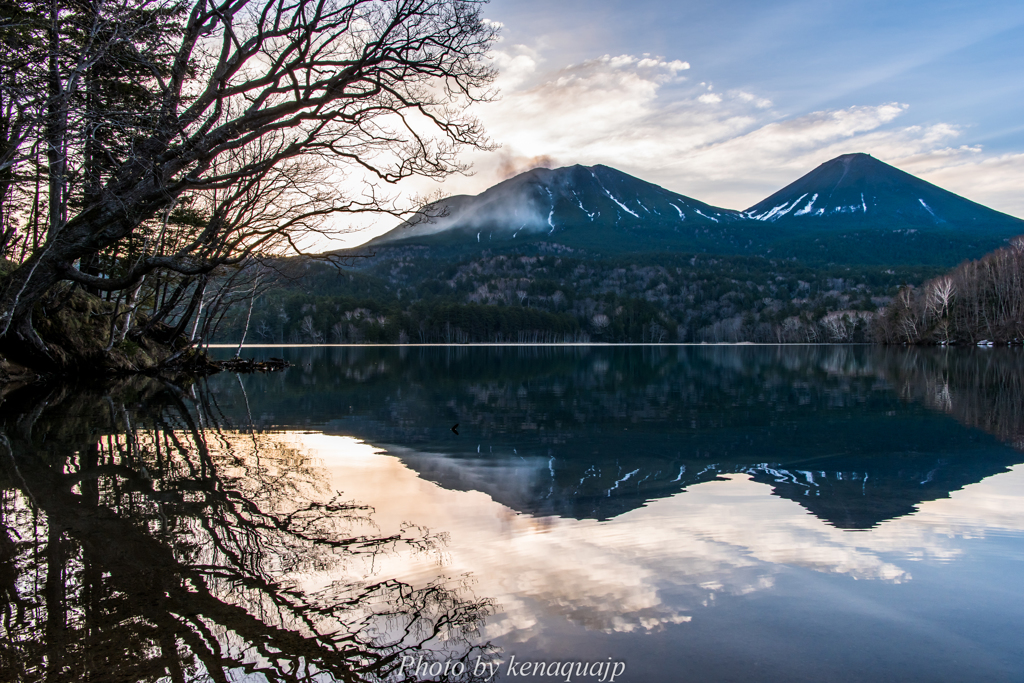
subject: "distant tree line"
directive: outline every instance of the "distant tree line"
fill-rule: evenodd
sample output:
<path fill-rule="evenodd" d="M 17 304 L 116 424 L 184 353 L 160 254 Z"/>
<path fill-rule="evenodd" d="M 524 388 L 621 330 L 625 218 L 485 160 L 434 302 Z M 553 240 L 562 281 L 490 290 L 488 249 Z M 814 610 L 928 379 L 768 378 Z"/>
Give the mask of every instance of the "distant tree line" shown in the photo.
<path fill-rule="evenodd" d="M 595 258 L 552 247 L 458 258 L 410 248 L 388 251 L 339 271 L 317 263 L 293 260 L 275 267 L 275 280 L 257 298 L 249 318 L 247 301 L 236 304 L 211 333 L 214 340 L 235 343 L 244 335 L 252 342 L 283 343 L 648 342 L 871 342 L 871 321 L 904 284 L 937 275 L 937 269 L 916 268 L 848 267 L 810 268 L 788 260 L 682 254 L 633 255 L 616 258 Z"/>

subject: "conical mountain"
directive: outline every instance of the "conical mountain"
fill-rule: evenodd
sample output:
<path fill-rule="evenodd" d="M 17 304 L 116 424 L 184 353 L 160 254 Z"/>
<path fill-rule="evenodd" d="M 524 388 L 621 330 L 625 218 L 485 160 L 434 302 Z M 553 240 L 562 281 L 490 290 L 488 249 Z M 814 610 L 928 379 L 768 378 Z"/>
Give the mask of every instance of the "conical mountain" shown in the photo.
<path fill-rule="evenodd" d="M 368 246 L 399 244 L 422 244 L 437 245 L 478 244 L 483 246 L 543 239 L 566 244 L 610 249 L 663 248 L 685 248 L 693 243 L 695 230 L 748 220 L 737 211 L 718 208 L 676 193 L 603 165 L 590 167 L 577 165 L 555 169 L 536 168 L 495 185 L 477 196 L 454 196 L 429 207 L 441 217 L 413 224 L 406 223 L 370 242 Z"/>
<path fill-rule="evenodd" d="M 1024 231 L 1024 222 L 954 194 L 865 154 L 858 153 L 843 155 L 822 164 L 804 176 L 743 212 L 751 218 L 770 223 L 838 228 L 859 227 L 941 229 L 953 228 L 962 233 L 1009 232 Z"/>

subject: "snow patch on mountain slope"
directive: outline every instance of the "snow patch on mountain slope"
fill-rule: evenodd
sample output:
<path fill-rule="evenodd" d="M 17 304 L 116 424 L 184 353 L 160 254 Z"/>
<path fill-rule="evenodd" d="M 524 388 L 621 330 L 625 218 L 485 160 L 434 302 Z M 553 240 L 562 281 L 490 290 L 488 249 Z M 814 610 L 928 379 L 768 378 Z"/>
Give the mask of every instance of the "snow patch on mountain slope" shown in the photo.
<path fill-rule="evenodd" d="M 937 219 L 938 217 L 934 212 L 923 199 L 919 198 L 920 203 L 928 212 L 932 217 Z"/>
<path fill-rule="evenodd" d="M 750 216 L 753 218 L 763 221 L 768 221 L 777 220 L 791 211 L 809 194 L 805 193 L 792 202 L 786 202 L 773 208 L 764 214 Z"/>
<path fill-rule="evenodd" d="M 549 188 L 545 187 L 544 188 L 551 202 L 551 208 L 548 217 L 547 221 L 551 229 L 548 234 L 554 233 L 555 226 L 553 222 L 553 215 L 555 208 L 555 201 L 551 192 Z"/>
<path fill-rule="evenodd" d="M 818 193 L 815 193 L 811 199 L 805 207 L 795 212 L 794 216 L 804 215 L 811 212 L 813 210 L 813 206 L 819 195 Z"/>
<path fill-rule="evenodd" d="M 610 193 L 603 185 L 596 175 L 591 170 L 591 174 L 603 192 L 622 209 L 635 217 L 639 218 L 639 215 L 630 209 Z"/>
<path fill-rule="evenodd" d="M 575 190 L 573 190 L 573 196 L 577 199 L 577 203 L 579 207 L 583 212 L 587 214 L 588 218 L 593 222 L 596 212 L 591 212 L 587 211 L 583 205 L 581 200 Z"/>

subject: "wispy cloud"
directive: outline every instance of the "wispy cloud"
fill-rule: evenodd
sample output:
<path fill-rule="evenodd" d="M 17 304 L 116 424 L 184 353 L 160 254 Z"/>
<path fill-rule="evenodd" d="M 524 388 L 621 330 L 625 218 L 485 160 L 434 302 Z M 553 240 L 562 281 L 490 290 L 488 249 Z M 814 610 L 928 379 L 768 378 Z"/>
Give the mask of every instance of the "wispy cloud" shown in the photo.
<path fill-rule="evenodd" d="M 1019 217 L 1024 217 L 1024 164 L 1024 153 L 988 156 L 978 149 L 965 147 L 949 150 L 946 154 L 938 153 L 907 159 L 902 167 L 909 172 L 917 174 L 936 184 L 956 192 L 968 198 Z"/>

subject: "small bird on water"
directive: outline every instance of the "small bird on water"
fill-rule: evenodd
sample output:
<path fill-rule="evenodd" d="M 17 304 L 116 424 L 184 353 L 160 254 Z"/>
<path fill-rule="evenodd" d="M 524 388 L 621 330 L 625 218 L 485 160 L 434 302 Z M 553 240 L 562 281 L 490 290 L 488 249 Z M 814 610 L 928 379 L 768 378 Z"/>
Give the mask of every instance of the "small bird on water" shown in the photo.
<path fill-rule="evenodd" d="M 459 433 L 457 430 L 459 423 L 456 423 L 455 425 L 451 427 L 451 431 L 458 435 Z"/>

